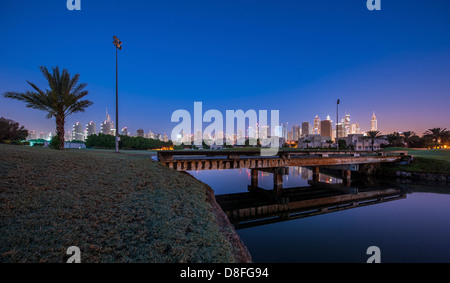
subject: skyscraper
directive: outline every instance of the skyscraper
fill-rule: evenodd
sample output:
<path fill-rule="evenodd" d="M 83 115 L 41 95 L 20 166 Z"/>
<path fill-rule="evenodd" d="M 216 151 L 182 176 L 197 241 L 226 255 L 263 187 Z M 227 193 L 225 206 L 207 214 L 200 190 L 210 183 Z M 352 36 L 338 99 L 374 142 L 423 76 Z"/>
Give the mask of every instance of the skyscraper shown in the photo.
<path fill-rule="evenodd" d="M 321 126 L 320 128 L 321 124 L 320 123 L 321 121 L 318 115 L 317 114 L 314 120 L 313 129 L 313 134 L 315 134 L 320 135 L 321 133 Z"/>
<path fill-rule="evenodd" d="M 351 135 L 351 129 L 350 118 L 350 114 L 346 114 L 345 116 L 344 123 L 344 127 L 345 131 L 344 136 L 347 137 L 350 133 Z"/>
<path fill-rule="evenodd" d="M 96 124 L 92 121 L 90 121 L 86 126 L 86 137 L 90 135 L 93 135 L 97 133 L 96 128 Z"/>
<path fill-rule="evenodd" d="M 329 119 L 328 119 L 320 122 L 321 130 L 321 136 L 326 137 L 330 137 L 331 140 L 332 134 L 332 121 Z"/>
<path fill-rule="evenodd" d="M 310 123 L 308 122 L 302 122 L 302 134 L 300 135 L 304 136 L 310 134 Z"/>
<path fill-rule="evenodd" d="M 295 140 L 295 141 L 299 139 L 301 136 L 301 129 L 299 125 L 295 124 L 293 127 L 293 140 Z"/>
<path fill-rule="evenodd" d="M 377 131 L 377 119 L 375 115 L 375 112 L 373 112 L 373 115 L 371 119 L 371 131 Z"/>
<path fill-rule="evenodd" d="M 74 126 L 73 124 L 73 129 L 72 138 L 75 140 L 84 141 L 85 139 L 84 131 L 83 126 L 80 122 L 77 122 Z"/>
<path fill-rule="evenodd" d="M 115 131 L 114 124 L 111 120 L 111 116 L 108 113 L 106 108 L 106 115 L 105 120 L 101 125 L 101 132 L 102 134 L 111 135 L 115 135 Z"/>

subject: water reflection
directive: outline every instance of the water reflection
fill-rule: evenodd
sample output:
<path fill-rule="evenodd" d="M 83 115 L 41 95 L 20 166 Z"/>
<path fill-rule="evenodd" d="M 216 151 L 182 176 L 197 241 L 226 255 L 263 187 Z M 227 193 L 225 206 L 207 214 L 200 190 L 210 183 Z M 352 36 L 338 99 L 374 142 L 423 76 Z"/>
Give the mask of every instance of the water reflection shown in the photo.
<path fill-rule="evenodd" d="M 238 233 L 251 253 L 254 262 L 366 262 L 366 248 L 373 245 L 380 247 L 382 262 L 450 262 L 450 246 L 447 238 L 450 233 L 450 188 L 428 185 L 390 183 L 376 179 L 359 183 L 354 181 L 350 187 L 342 187 L 340 177 L 320 173 L 320 185 L 309 185 L 313 179 L 313 172 L 307 168 L 295 167 L 289 169 L 289 174 L 283 177 L 283 197 L 275 198 L 271 192 L 273 185 L 272 173 L 258 172 L 258 184 L 263 190 L 248 192 L 251 179 L 251 170 L 244 169 L 238 170 L 206 171 L 189 172 L 195 177 L 211 186 L 214 190 L 218 201 L 236 227 Z"/>

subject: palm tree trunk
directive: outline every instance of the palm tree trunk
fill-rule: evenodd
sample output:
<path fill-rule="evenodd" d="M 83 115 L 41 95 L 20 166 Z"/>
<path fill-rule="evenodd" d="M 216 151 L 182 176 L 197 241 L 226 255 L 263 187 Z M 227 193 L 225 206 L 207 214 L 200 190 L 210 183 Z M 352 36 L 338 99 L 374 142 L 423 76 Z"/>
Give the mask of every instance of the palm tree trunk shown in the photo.
<path fill-rule="evenodd" d="M 64 127 L 65 123 L 65 119 L 64 115 L 57 115 L 56 118 L 56 125 L 57 135 L 59 139 L 59 150 L 64 150 L 64 136 L 65 132 Z"/>

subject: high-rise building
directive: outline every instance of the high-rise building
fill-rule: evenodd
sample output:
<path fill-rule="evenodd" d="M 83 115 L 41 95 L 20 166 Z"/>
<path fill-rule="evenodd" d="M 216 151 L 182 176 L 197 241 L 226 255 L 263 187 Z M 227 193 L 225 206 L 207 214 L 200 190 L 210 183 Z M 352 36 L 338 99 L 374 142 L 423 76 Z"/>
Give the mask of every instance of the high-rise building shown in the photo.
<path fill-rule="evenodd" d="M 65 141 L 71 141 L 72 139 L 72 131 L 67 131 L 67 133 L 65 133 Z"/>
<path fill-rule="evenodd" d="M 320 123 L 321 121 L 318 115 L 316 115 L 316 116 L 313 123 L 314 123 L 313 126 L 313 134 L 320 135 L 321 133 Z"/>
<path fill-rule="evenodd" d="M 281 137 L 285 139 L 286 140 L 288 140 L 288 123 L 283 124 L 280 126 L 282 126 L 282 130 Z"/>
<path fill-rule="evenodd" d="M 337 126 L 338 132 L 338 136 L 339 138 L 343 138 L 344 136 L 345 131 L 344 124 L 345 123 L 340 122 L 342 123 L 338 123 Z"/>
<path fill-rule="evenodd" d="M 359 123 L 352 123 L 351 125 L 351 129 L 350 134 L 360 134 L 360 128 Z"/>
<path fill-rule="evenodd" d="M 299 125 L 295 124 L 293 127 L 293 131 L 292 129 L 293 135 L 293 140 L 297 141 L 301 136 L 301 129 Z"/>
<path fill-rule="evenodd" d="M 137 132 L 137 137 L 144 137 L 144 130 L 142 129 L 138 129 Z"/>
<path fill-rule="evenodd" d="M 310 123 L 308 122 L 302 122 L 301 136 L 305 136 L 309 134 L 310 134 Z"/>
<path fill-rule="evenodd" d="M 371 131 L 377 131 L 377 119 L 375 115 L 375 112 L 373 112 L 373 115 L 371 119 Z"/>
<path fill-rule="evenodd" d="M 330 137 L 331 140 L 332 134 L 332 124 L 331 120 L 324 120 L 320 122 L 321 132 L 321 136 L 324 137 Z"/>
<path fill-rule="evenodd" d="M 120 133 L 120 135 L 127 136 L 130 134 L 128 131 L 127 127 L 123 127 Z"/>
<path fill-rule="evenodd" d="M 108 113 L 106 108 L 106 115 L 105 120 L 101 125 L 101 132 L 102 134 L 111 135 L 115 135 L 115 131 L 114 124 L 111 119 L 111 117 Z"/>
<path fill-rule="evenodd" d="M 344 120 L 344 125 L 345 132 L 344 134 L 346 138 L 350 133 L 351 135 L 351 129 L 350 118 L 350 114 L 346 114 Z"/>
<path fill-rule="evenodd" d="M 35 130 L 31 130 L 28 135 L 28 140 L 33 140 L 37 138 L 37 134 Z"/>
<path fill-rule="evenodd" d="M 96 128 L 96 124 L 92 121 L 90 121 L 86 126 L 86 137 L 90 135 L 93 135 L 97 133 Z"/>
<path fill-rule="evenodd" d="M 85 139 L 85 134 L 83 126 L 80 122 L 77 122 L 77 123 L 73 125 L 72 138 L 74 140 L 84 141 Z"/>

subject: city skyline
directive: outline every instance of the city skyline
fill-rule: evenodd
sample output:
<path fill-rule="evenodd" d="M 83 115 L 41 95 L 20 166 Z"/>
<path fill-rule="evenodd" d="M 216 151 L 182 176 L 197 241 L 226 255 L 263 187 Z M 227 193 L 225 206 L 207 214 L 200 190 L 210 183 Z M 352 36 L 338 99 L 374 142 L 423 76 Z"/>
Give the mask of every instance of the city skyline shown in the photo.
<path fill-rule="evenodd" d="M 263 1 L 256 6 L 249 2 L 214 2 L 200 1 L 196 6 L 180 1 L 169 3 L 151 3 L 143 2 L 128 6 L 119 1 L 107 4 L 85 2 L 81 11 L 69 11 L 61 1 L 28 1 L 25 9 L 22 3 L 11 1 L 3 4 L 0 13 L 0 23 L 9 28 L 0 30 L 0 35 L 6 44 L 0 45 L 0 52 L 7 55 L 0 63 L 0 92 L 28 90 L 27 80 L 45 89 L 46 83 L 39 71 L 39 66 L 67 68 L 72 74 L 79 73 L 81 82 L 87 82 L 88 97 L 95 103 L 84 112 L 68 117 L 66 125 L 72 125 L 78 121 L 102 121 L 105 108 L 115 109 L 115 50 L 110 38 L 116 34 L 124 43 L 119 55 L 119 98 L 120 126 L 125 125 L 132 134 L 140 128 L 168 134 L 175 124 L 170 122 L 170 115 L 177 109 L 191 109 L 193 101 L 202 101 L 207 109 L 276 109 L 280 111 L 280 120 L 292 125 L 308 120 L 316 115 L 335 118 L 336 99 L 341 99 L 340 112 L 351 111 L 354 121 L 361 121 L 361 131 L 368 131 L 371 125 L 366 123 L 374 110 L 382 118 L 377 128 L 385 134 L 397 131 L 414 131 L 421 136 L 428 128 L 439 127 L 450 128 L 449 98 L 447 91 L 450 87 L 450 35 L 450 22 L 445 12 L 450 8 L 448 1 L 434 1 L 432 5 L 419 1 L 397 1 L 393 3 L 384 3 L 383 10 L 378 13 L 367 10 L 365 3 L 344 4 L 337 1 L 323 1 L 319 3 L 288 1 L 283 5 Z M 23 104 L 0 97 L 0 116 L 17 121 L 28 129 L 47 132 L 54 130 L 54 121 L 46 119 L 44 113 L 26 108 Z M 49 21 L 60 21 L 65 24 L 48 30 Z M 31 47 L 28 42 L 47 42 Z M 60 34 L 58 41 L 53 40 L 54 33 Z"/>

